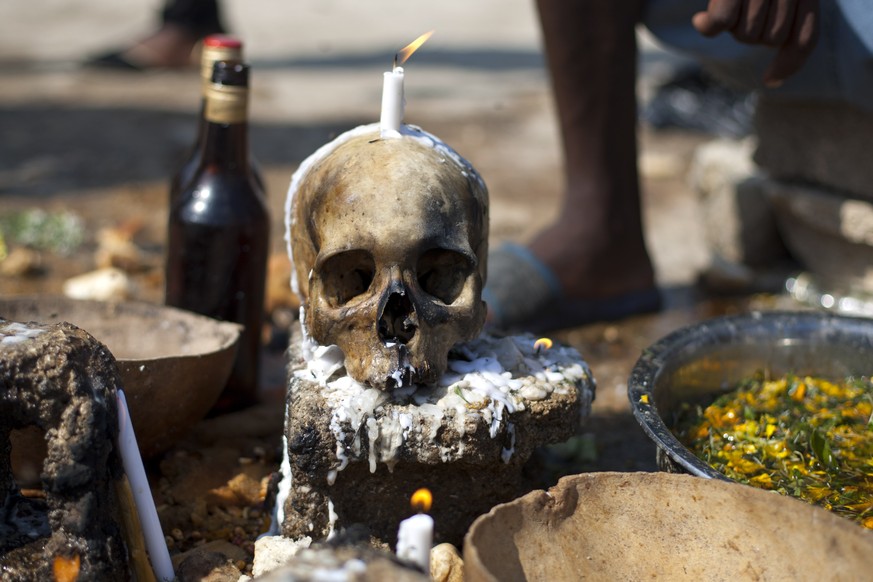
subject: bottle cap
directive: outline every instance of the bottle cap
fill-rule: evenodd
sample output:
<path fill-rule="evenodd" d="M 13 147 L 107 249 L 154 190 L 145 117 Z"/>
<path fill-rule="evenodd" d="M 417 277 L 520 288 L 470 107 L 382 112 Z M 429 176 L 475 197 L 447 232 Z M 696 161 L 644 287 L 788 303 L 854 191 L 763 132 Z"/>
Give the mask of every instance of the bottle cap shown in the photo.
<path fill-rule="evenodd" d="M 242 42 L 238 39 L 234 37 L 226 35 L 217 34 L 206 37 L 203 42 L 203 47 L 201 61 L 201 75 L 204 85 L 208 85 L 212 77 L 213 65 L 216 61 L 242 61 Z"/>
<path fill-rule="evenodd" d="M 203 42 L 204 46 L 218 48 L 230 48 L 241 49 L 243 44 L 241 40 L 233 36 L 222 34 L 214 34 L 206 37 Z"/>

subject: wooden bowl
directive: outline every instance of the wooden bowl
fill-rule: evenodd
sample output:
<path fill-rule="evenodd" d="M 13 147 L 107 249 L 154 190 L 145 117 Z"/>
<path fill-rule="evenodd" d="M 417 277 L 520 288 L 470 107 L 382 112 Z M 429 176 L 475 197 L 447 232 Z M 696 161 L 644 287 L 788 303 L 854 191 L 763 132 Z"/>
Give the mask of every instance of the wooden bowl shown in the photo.
<path fill-rule="evenodd" d="M 51 296 L 22 296 L 0 299 L 0 318 L 23 322 L 55 323 L 65 321 L 82 328 L 108 347 L 116 358 L 138 443 L 144 457 L 154 456 L 170 447 L 191 427 L 205 416 L 217 399 L 226 383 L 234 361 L 241 327 L 235 323 L 223 322 L 178 309 L 141 302 L 112 302 L 77 300 Z M 13 436 L 13 464 L 19 466 L 24 462 L 36 463 L 37 472 L 44 456 L 33 451 L 41 446 L 39 430 L 33 427 Z"/>
<path fill-rule="evenodd" d="M 474 522 L 464 540 L 464 566 L 466 582 L 662 580 L 676 581 L 719 580 L 868 580 L 870 558 L 873 552 L 873 534 L 848 520 L 798 500 L 740 484 L 680 474 L 658 473 L 606 473 L 582 474 L 564 478 L 550 491 L 535 491 L 509 503 L 497 506 Z"/>

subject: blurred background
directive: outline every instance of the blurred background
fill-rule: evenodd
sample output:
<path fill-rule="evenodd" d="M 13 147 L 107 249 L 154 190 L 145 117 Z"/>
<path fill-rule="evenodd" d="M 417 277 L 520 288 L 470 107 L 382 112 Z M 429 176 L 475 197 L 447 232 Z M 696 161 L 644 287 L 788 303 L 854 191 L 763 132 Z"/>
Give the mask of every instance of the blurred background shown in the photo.
<path fill-rule="evenodd" d="M 353 0 L 235 0 L 222 4 L 226 27 L 245 42 L 245 53 L 252 66 L 251 147 L 263 170 L 273 215 L 270 312 L 284 309 L 285 318 L 274 318 L 274 332 L 286 325 L 294 310 L 287 283 L 283 209 L 291 175 L 303 158 L 344 130 L 378 120 L 383 72 L 390 69 L 394 53 L 428 29 L 436 33 L 406 64 L 406 120 L 441 137 L 474 164 L 490 186 L 492 245 L 504 240 L 524 242 L 556 215 L 562 184 L 559 142 L 534 3 L 527 0 L 428 3 L 376 0 L 366 3 Z M 198 69 L 131 72 L 82 67 L 89 57 L 133 43 L 157 28 L 161 3 L 154 0 L 44 0 L 40 2 L 7 2 L 0 5 L 0 21 L 7 23 L 0 44 L 0 224 L 6 239 L 0 294 L 60 293 L 69 279 L 108 265 L 122 268 L 126 281 L 117 289 L 121 297 L 162 302 L 168 183 L 194 138 L 200 101 Z M 686 178 L 694 150 L 714 136 L 698 130 L 655 127 L 644 119 L 640 126 L 640 160 L 648 240 L 662 286 L 669 290 L 667 310 L 659 314 L 561 332 L 556 337 L 576 346 L 591 365 L 600 386 L 586 441 L 568 454 L 580 455 L 591 468 L 626 470 L 654 468 L 653 449 L 627 411 L 626 379 L 641 350 L 665 333 L 707 315 L 745 309 L 747 303 L 699 301 L 696 279 L 709 262 L 697 199 Z M 642 111 L 663 84 L 688 65 L 685 61 L 661 50 L 641 31 L 640 105 Z M 274 333 L 266 357 L 265 387 L 281 392 L 284 381 L 283 334 Z"/>

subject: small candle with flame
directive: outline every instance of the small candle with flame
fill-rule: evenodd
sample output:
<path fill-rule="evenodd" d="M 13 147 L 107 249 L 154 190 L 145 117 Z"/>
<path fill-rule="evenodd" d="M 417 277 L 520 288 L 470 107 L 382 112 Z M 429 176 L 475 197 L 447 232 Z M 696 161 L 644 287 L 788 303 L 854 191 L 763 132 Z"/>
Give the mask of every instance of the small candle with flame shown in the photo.
<path fill-rule="evenodd" d="M 426 512 L 430 510 L 432 502 L 432 494 L 428 489 L 422 488 L 415 491 L 410 500 L 411 507 L 420 513 L 400 522 L 396 552 L 398 558 L 418 564 L 426 574 L 430 575 L 430 553 L 433 535 L 434 521 Z"/>
<path fill-rule="evenodd" d="M 396 54 L 394 60 L 392 71 L 384 72 L 382 102 L 380 123 L 381 135 L 384 137 L 398 134 L 402 123 L 405 104 L 404 95 L 404 70 L 402 66 L 411 55 L 432 35 L 434 31 L 429 31 L 419 37 Z"/>

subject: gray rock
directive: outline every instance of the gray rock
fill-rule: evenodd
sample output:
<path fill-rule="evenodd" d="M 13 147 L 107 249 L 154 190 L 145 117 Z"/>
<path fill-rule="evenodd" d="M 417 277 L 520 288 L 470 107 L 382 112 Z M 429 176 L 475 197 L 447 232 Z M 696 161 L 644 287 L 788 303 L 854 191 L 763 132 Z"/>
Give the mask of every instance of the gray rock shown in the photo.
<path fill-rule="evenodd" d="M 762 97 L 759 102 L 755 121 L 759 144 L 754 160 L 773 177 L 785 181 L 806 182 L 845 192 L 862 199 L 873 200 L 873 165 L 869 160 L 873 131 L 873 114 L 850 106 L 831 103 L 795 102 Z"/>
<path fill-rule="evenodd" d="M 383 582 L 387 581 L 406 582 L 427 582 L 430 577 L 400 562 L 391 554 L 363 546 L 349 546 L 333 547 L 326 544 L 315 547 L 303 549 L 292 558 L 288 565 L 256 578 L 256 582 L 317 582 L 325 580 L 355 582 Z"/>
<path fill-rule="evenodd" d="M 762 175 L 752 162 L 751 155 L 755 145 L 753 140 L 738 140 L 720 139 L 703 144 L 696 149 L 690 171 L 690 180 L 699 197 L 707 243 L 714 262 L 735 265 L 739 267 L 756 268 L 765 267 L 785 258 L 786 250 L 778 231 L 770 203 L 761 185 Z"/>
<path fill-rule="evenodd" d="M 464 582 L 463 561 L 456 547 L 450 544 L 444 543 L 438 545 L 431 550 L 431 576 L 434 582 Z"/>
<path fill-rule="evenodd" d="M 58 556 L 79 560 L 79 580 L 124 580 L 129 578 L 126 550 L 122 540 L 119 505 L 115 487 L 122 474 L 121 460 L 113 446 L 118 432 L 115 390 L 120 382 L 114 359 L 107 348 L 81 329 L 69 324 L 44 325 L 18 323 L 0 320 L 0 492 L 7 510 L 0 537 L 5 542 L 12 542 L 0 548 L 0 568 L 4 580 L 51 580 L 53 560 Z M 29 426 L 37 426 L 46 432 L 48 454 L 42 468 L 41 479 L 46 496 L 47 528 L 30 528 L 40 517 L 40 510 L 21 497 L 12 475 L 10 457 L 10 431 Z M 7 519 L 16 513 L 27 516 L 29 521 Z"/>
<path fill-rule="evenodd" d="M 409 506 L 410 495 L 423 486 L 433 492 L 434 541 L 459 545 L 472 521 L 498 503 L 510 500 L 527 490 L 521 471 L 535 447 L 568 439 L 577 432 L 593 401 L 594 381 L 586 364 L 575 350 L 559 345 L 540 353 L 533 349 L 534 336 L 491 337 L 486 335 L 457 349 L 450 355 L 449 372 L 436 387 L 410 387 L 387 392 L 361 386 L 340 372 L 321 384 L 297 355 L 293 361 L 287 408 L 287 459 L 293 480 L 283 507 L 282 534 L 295 539 L 310 535 L 316 542 L 356 524 L 365 524 L 375 544 L 395 546 L 398 523 L 413 513 Z M 464 374 L 477 366 L 485 371 Z"/>
<path fill-rule="evenodd" d="M 252 572 L 253 577 L 260 576 L 276 569 L 288 563 L 301 550 L 309 547 L 312 541 L 309 537 L 298 540 L 293 540 L 283 536 L 262 536 L 255 542 L 255 554 Z"/>
<path fill-rule="evenodd" d="M 183 560 L 176 569 L 176 577 L 179 582 L 237 582 L 241 576 L 241 572 L 233 563 L 232 559 L 222 552 L 218 551 L 201 551 L 192 553 Z"/>
<path fill-rule="evenodd" d="M 867 201 L 847 197 L 838 192 L 810 186 L 803 186 L 777 180 L 766 180 L 765 188 L 772 202 L 782 234 L 793 255 L 811 272 L 823 287 L 850 293 L 859 292 L 869 295 L 873 292 L 873 204 Z"/>

